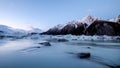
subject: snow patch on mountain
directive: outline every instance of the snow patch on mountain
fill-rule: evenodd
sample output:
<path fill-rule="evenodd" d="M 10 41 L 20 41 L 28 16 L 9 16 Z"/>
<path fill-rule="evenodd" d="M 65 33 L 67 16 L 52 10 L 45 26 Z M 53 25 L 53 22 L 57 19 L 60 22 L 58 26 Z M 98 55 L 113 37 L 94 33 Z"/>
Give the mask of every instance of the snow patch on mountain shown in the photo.
<path fill-rule="evenodd" d="M 107 21 L 115 22 L 115 19 L 113 18 L 111 19 L 110 19 Z"/>
<path fill-rule="evenodd" d="M 115 22 L 116 22 L 120 23 L 120 15 L 119 15 L 115 18 Z"/>
<path fill-rule="evenodd" d="M 86 16 L 79 20 L 74 20 L 70 22 L 66 23 L 69 24 L 76 26 L 75 27 L 76 29 L 79 25 L 84 24 L 85 24 L 89 26 L 91 24 L 96 20 L 98 20 L 98 18 L 93 16 L 87 15 L 89 16 Z"/>
<path fill-rule="evenodd" d="M 120 15 L 119 15 L 116 17 L 108 20 L 108 21 L 120 23 Z"/>
<path fill-rule="evenodd" d="M 86 23 L 88 25 L 92 24 L 95 20 L 98 20 L 98 18 L 88 15 L 89 16 L 86 16 L 79 20 L 80 23 Z"/>
<path fill-rule="evenodd" d="M 30 33 L 42 33 L 43 31 L 42 30 L 38 28 L 30 27 L 30 30 L 27 31 Z"/>
<path fill-rule="evenodd" d="M 65 26 L 61 24 L 58 24 L 58 25 L 53 28 L 58 28 L 58 30 L 60 30 Z"/>

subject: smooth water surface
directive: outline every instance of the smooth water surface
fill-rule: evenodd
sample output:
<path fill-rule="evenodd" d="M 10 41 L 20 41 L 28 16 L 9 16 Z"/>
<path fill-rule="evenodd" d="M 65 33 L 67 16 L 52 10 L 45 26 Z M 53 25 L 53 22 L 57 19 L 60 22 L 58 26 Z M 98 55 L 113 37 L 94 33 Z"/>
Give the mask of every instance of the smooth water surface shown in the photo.
<path fill-rule="evenodd" d="M 46 46 L 38 44 L 39 42 L 47 40 L 51 40 L 51 37 L 41 37 L 38 39 L 31 39 L 25 38 L 27 39 L 9 40 L 0 40 L 0 68 L 110 68 L 110 64 L 112 66 L 119 66 L 120 64 L 120 42 L 112 41 L 90 41 L 70 40 L 66 42 L 62 42 L 50 41 L 51 46 Z M 91 54 L 91 58 L 87 59 L 81 59 L 75 54 L 83 52 L 90 52 Z M 40 48 L 36 48 L 39 46 L 40 46 Z M 72 53 L 74 54 L 69 54 Z"/>

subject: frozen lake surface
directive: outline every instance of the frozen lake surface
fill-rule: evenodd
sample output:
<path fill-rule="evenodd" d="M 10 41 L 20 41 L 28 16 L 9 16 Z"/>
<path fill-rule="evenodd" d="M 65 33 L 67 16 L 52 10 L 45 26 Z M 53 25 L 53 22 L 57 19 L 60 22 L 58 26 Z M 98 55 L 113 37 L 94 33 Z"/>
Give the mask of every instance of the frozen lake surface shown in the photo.
<path fill-rule="evenodd" d="M 120 64 L 120 41 L 112 40 L 116 37 L 107 37 L 107 38 L 103 36 L 102 37 L 96 36 L 98 37 L 92 36 L 94 37 L 88 36 L 52 36 L 42 35 L 40 36 L 33 36 L 21 39 L 1 39 L 0 42 L 0 68 L 110 68 L 114 67 L 119 68 Z M 81 59 L 77 56 L 77 53 L 81 53 L 82 52 L 88 52 L 91 54 L 91 58 Z M 45 46 L 38 43 L 45 42 L 43 41 L 47 41 L 52 45 L 50 46 Z M 61 41 L 58 39 L 67 39 Z M 100 39 L 95 39 L 98 38 Z"/>

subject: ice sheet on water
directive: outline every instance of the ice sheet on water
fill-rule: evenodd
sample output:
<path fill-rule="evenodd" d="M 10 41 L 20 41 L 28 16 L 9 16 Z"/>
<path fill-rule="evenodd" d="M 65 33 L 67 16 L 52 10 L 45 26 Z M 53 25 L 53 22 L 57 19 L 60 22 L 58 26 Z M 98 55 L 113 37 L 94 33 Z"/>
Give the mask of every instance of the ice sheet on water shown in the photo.
<path fill-rule="evenodd" d="M 102 42 L 90 41 L 93 40 L 112 40 L 119 39 L 120 37 L 118 36 L 87 36 L 83 35 L 79 36 L 71 35 L 55 35 L 57 36 L 49 35 L 32 35 L 34 36 L 30 36 L 24 39 L 23 39 L 12 41 L 7 40 L 9 41 L 0 45 L 2 45 L 0 48 L 0 57 L 3 57 L 1 56 L 2 52 L 3 54 L 7 53 L 6 54 L 10 52 L 11 55 L 5 56 L 9 61 L 5 61 L 2 59 L 6 59 L 6 58 L 0 59 L 1 60 L 4 62 L 0 61 L 1 64 L 0 65 L 1 66 L 5 67 L 9 65 L 13 65 L 22 64 L 19 66 L 21 66 L 20 68 L 25 65 L 26 68 L 31 68 L 29 67 L 36 68 L 43 68 L 41 65 L 45 66 L 44 68 L 49 68 L 49 67 L 56 68 L 58 67 L 63 68 L 94 68 L 92 67 L 99 68 L 109 68 L 103 63 L 108 64 L 114 65 L 119 65 L 120 50 L 118 49 L 112 48 L 113 46 L 110 48 L 112 49 L 108 48 L 109 46 L 105 46 L 107 47 L 106 49 L 104 45 L 116 45 L 120 45 L 119 43 L 105 42 L 100 43 Z M 77 53 L 84 52 L 90 52 L 92 56 L 91 59 L 92 61 L 89 60 L 85 60 L 77 58 L 76 55 L 72 54 L 66 54 L 69 52 Z M 49 41 L 52 46 L 48 47 L 49 46 L 42 46 L 41 44 L 37 44 L 47 40 L 54 40 L 58 39 L 66 39 L 70 41 L 66 42 L 60 42 L 62 43 L 57 42 Z M 4 39 L 3 41 L 8 41 Z M 102 45 L 101 48 L 99 45 Z M 15 67 L 9 66 L 13 68 Z M 21 58 L 22 59 L 19 59 L 17 58 Z M 70 44 L 73 43 L 73 45 Z M 118 48 L 118 46 L 115 47 Z M 13 57 L 13 59 L 10 58 Z M 0 41 L 2 42 L 1 39 Z M 109 62 L 112 61 L 114 62 Z M 48 67 L 46 67 L 47 65 Z M 89 41 L 86 41 L 87 40 Z M 14 54 L 11 54 L 12 53 Z M 93 57 L 94 56 L 96 57 Z M 106 61 L 103 61 L 104 60 Z M 92 62 L 93 61 L 95 62 Z M 58 63 L 59 62 L 61 63 Z M 32 67 L 33 66 L 35 67 Z M 63 67 L 60 67 L 61 66 Z"/>
<path fill-rule="evenodd" d="M 83 40 L 94 41 L 98 41 L 96 40 L 100 41 L 98 40 L 105 41 L 120 41 L 120 36 L 105 36 L 107 35 L 99 36 L 96 35 L 92 36 L 80 35 L 81 36 L 69 35 L 58 35 L 54 36 L 50 35 L 49 37 L 49 35 L 45 35 L 46 38 L 50 38 L 50 39 L 54 38 L 59 39 L 63 39 L 63 38 L 68 40 L 71 41 L 76 40 L 80 40 L 85 41 Z"/>

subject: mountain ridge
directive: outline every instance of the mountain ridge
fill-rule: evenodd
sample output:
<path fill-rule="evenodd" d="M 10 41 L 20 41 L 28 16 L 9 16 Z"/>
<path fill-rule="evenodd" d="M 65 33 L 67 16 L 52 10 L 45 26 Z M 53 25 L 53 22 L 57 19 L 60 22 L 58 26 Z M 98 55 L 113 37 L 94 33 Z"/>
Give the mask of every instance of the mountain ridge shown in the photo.
<path fill-rule="evenodd" d="M 78 20 L 74 20 L 69 22 L 65 25 L 61 28 L 63 29 L 59 29 L 59 27 L 55 27 L 51 28 L 45 32 L 44 32 L 40 34 L 54 35 L 64 35 L 68 34 L 77 35 L 92 35 L 88 33 L 90 31 L 87 31 L 91 25 L 95 23 L 96 22 L 100 22 L 94 25 L 95 27 L 96 25 L 97 30 L 96 28 L 96 33 L 98 30 L 98 33 L 91 34 L 94 35 L 120 35 L 119 31 L 120 29 L 120 25 L 119 27 L 120 23 L 120 15 L 119 15 L 113 20 L 112 21 L 108 20 L 103 20 L 96 17 L 90 16 L 91 15 L 81 18 L 83 19 Z M 114 34 L 110 33 L 108 32 L 110 31 L 106 32 L 107 30 L 111 29 L 112 29 L 114 33 L 112 33 Z M 103 24 L 100 23 L 101 21 L 102 23 Z M 103 29 L 108 29 L 105 31 L 106 30 Z M 117 30 L 118 32 L 119 33 L 116 32 Z M 112 24 L 114 25 L 109 25 Z M 117 26 L 112 26 L 115 25 Z M 105 24 L 107 25 L 104 25 Z M 100 28 L 97 28 L 98 27 Z"/>
<path fill-rule="evenodd" d="M 103 20 L 99 18 L 93 16 L 87 15 L 89 16 L 86 16 L 79 20 L 74 20 L 69 22 L 65 24 L 59 24 L 57 25 L 52 28 L 51 28 L 44 32 L 42 30 L 38 28 L 33 28 L 32 26 L 31 30 L 28 31 L 20 29 L 15 29 L 11 27 L 3 25 L 0 25 L 0 36 L 17 36 L 30 35 L 37 34 L 52 35 L 65 35 L 69 34 L 76 35 L 111 35 L 113 36 L 120 35 L 120 15 L 119 15 L 113 19 L 111 20 Z"/>

